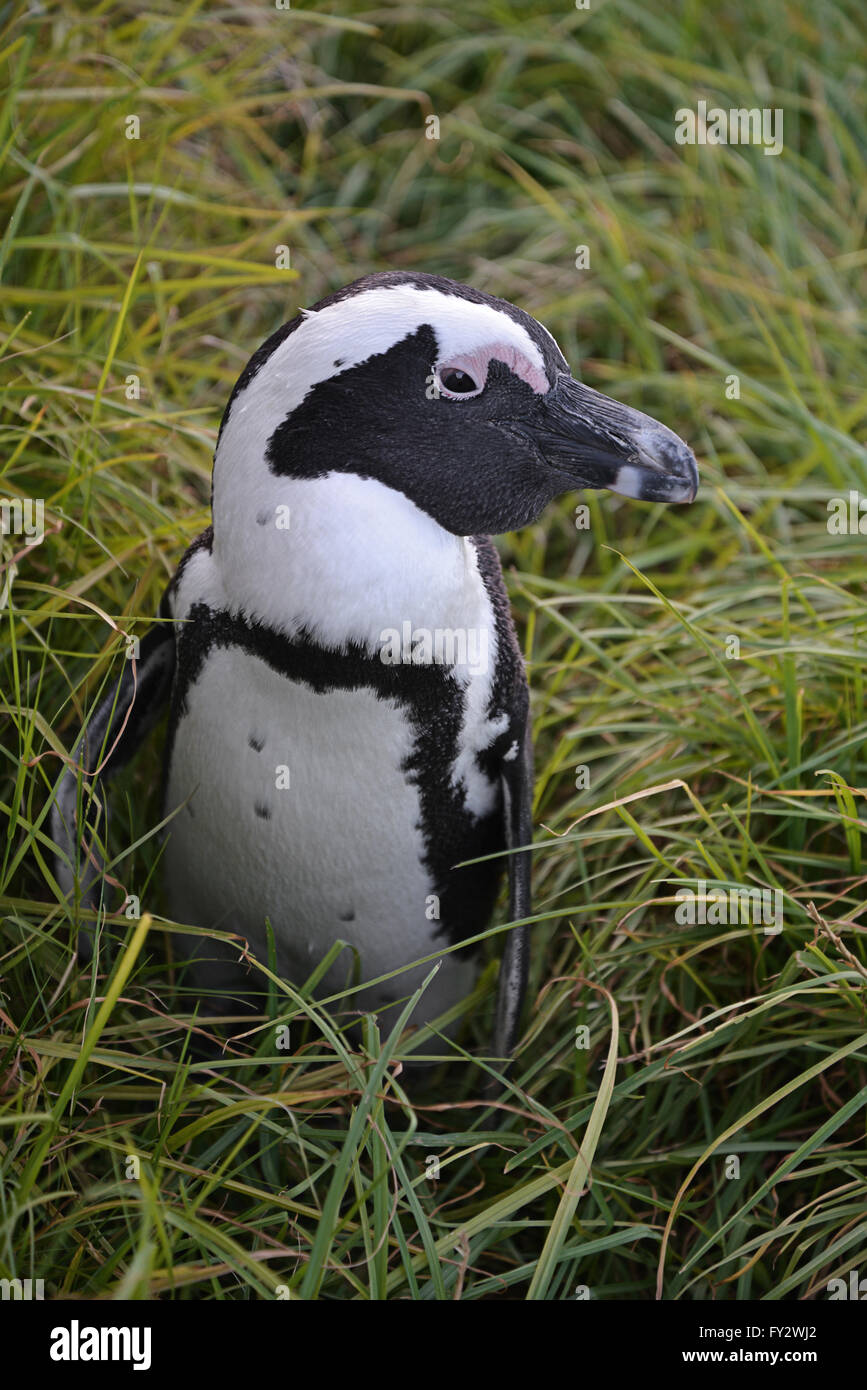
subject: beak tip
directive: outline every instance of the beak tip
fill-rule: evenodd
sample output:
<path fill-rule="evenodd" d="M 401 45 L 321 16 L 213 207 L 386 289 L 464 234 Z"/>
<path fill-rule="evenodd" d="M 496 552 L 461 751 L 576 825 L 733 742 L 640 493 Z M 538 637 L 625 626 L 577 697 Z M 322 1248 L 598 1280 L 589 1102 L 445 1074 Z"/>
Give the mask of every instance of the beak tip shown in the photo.
<path fill-rule="evenodd" d="M 665 450 L 663 456 L 666 467 L 658 476 L 659 495 L 653 500 L 660 500 L 677 505 L 693 504 L 697 495 L 699 483 L 698 467 L 693 452 L 679 440 L 677 451 Z M 648 479 L 648 491 L 654 492 L 653 482 Z"/>
<path fill-rule="evenodd" d="M 686 505 L 691 504 L 695 501 L 698 490 L 698 479 L 697 470 L 694 470 L 691 476 L 684 480 L 683 487 L 681 494 L 673 497 L 672 500 L 675 504 Z"/>
<path fill-rule="evenodd" d="M 695 500 L 698 492 L 699 482 L 699 474 L 696 460 L 691 450 L 687 450 L 688 458 L 687 477 L 685 495 L 682 499 L 683 503 L 692 504 Z"/>
<path fill-rule="evenodd" d="M 680 505 L 692 504 L 697 494 L 699 481 L 697 466 L 692 451 L 680 452 L 675 460 L 666 458 L 664 467 L 641 464 L 627 464 L 620 467 L 610 485 L 615 492 L 644 501 Z"/>

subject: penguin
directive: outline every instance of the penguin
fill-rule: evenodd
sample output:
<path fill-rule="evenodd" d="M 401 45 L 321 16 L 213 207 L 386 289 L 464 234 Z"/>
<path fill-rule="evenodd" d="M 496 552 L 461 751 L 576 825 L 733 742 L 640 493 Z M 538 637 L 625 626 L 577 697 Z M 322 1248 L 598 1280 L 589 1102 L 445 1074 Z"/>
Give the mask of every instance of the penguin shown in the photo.
<path fill-rule="evenodd" d="M 354 1007 L 390 1018 L 430 971 L 430 957 L 446 950 L 412 1017 L 417 1024 L 457 1015 L 477 976 L 474 949 L 447 950 L 487 928 L 507 869 L 510 921 L 499 970 L 493 1048 L 505 1060 L 515 1046 L 527 977 L 532 785 L 528 683 L 492 536 L 525 527 L 560 495 L 576 489 L 607 489 L 648 502 L 689 503 L 699 480 L 692 450 L 665 425 L 576 381 L 554 338 L 538 321 L 510 302 L 433 274 L 393 271 L 366 275 L 297 314 L 254 352 L 230 394 L 214 455 L 211 523 L 184 554 L 139 652 L 89 720 L 57 785 L 51 821 L 59 889 L 94 911 L 100 904 L 104 815 L 100 783 L 126 763 L 166 710 L 164 878 L 169 912 L 175 921 L 234 934 L 267 961 L 269 923 L 281 977 L 301 986 L 337 941 L 350 944 L 361 974 Z M 232 996 L 240 986 L 238 950 L 218 954 L 212 939 L 184 936 L 198 988 L 209 998 Z M 319 996 L 347 987 L 347 962 L 340 954 L 316 987 Z"/>

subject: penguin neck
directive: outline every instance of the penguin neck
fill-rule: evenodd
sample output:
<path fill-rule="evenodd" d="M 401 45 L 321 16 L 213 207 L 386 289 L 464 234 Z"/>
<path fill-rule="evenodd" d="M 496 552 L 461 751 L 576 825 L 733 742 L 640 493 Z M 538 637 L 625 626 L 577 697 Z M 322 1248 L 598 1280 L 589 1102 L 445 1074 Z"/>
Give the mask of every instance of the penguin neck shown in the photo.
<path fill-rule="evenodd" d="M 412 629 L 443 630 L 487 627 L 490 623 L 490 606 L 472 540 L 447 532 L 403 494 L 371 478 L 340 472 L 313 479 L 278 477 L 263 469 L 254 488 L 222 487 L 218 469 L 214 489 L 214 556 L 229 609 L 291 638 L 301 633 L 323 647 L 339 649 L 356 642 L 374 653 L 381 649 L 384 631 Z"/>

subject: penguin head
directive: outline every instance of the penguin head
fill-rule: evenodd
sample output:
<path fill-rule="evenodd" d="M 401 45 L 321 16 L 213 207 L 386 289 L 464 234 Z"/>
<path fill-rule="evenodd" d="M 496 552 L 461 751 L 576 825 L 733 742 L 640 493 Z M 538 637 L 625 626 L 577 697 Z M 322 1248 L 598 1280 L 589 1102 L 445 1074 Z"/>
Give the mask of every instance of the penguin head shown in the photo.
<path fill-rule="evenodd" d="M 692 502 L 697 489 L 697 465 L 688 445 L 661 423 L 576 381 L 552 335 L 527 313 L 508 302 L 438 276 L 388 271 L 363 277 L 287 323 L 254 354 L 237 383 L 224 415 L 215 458 L 215 526 L 221 494 L 230 515 L 232 492 L 257 489 L 257 474 L 266 469 L 271 479 L 314 479 L 342 473 L 374 480 L 403 495 L 447 532 L 460 536 L 503 533 L 534 521 L 556 496 L 577 489 L 607 489 L 645 501 Z"/>

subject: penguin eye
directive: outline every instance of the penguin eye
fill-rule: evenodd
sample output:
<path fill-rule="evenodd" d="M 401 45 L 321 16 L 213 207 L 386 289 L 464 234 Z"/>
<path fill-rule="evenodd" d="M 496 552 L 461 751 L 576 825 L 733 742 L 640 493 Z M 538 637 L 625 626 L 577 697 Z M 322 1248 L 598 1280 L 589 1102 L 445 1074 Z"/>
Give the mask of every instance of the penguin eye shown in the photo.
<path fill-rule="evenodd" d="M 458 399 L 479 394 L 482 388 L 478 386 L 474 378 L 467 372 L 461 368 L 449 366 L 441 366 L 438 371 L 438 382 L 440 393 L 451 399 Z"/>

